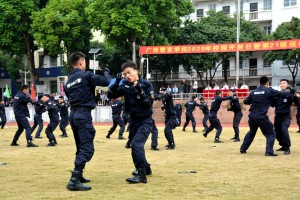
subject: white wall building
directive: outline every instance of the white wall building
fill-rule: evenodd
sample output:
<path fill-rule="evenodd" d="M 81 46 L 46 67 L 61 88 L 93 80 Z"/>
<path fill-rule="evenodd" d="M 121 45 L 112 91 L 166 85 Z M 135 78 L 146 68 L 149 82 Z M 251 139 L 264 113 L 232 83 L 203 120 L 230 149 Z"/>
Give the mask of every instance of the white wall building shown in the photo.
<path fill-rule="evenodd" d="M 267 35 L 274 31 L 282 22 L 286 22 L 291 20 L 293 16 L 300 18 L 300 4 L 299 0 L 240 0 L 240 9 L 243 13 L 245 19 L 259 24 Z M 252 56 L 240 62 L 240 80 L 244 80 L 251 86 L 258 86 L 258 77 L 262 75 L 266 75 L 272 79 L 272 86 L 278 86 L 280 79 L 284 78 L 291 79 L 291 75 L 286 65 L 281 61 L 275 61 L 272 65 L 262 59 L 263 52 L 254 52 Z M 237 0 L 192 0 L 196 10 L 194 14 L 190 15 L 191 19 L 196 20 L 201 20 L 201 17 L 205 17 L 207 11 L 212 10 L 219 11 L 223 10 L 226 14 L 232 15 L 237 12 Z M 234 81 L 235 77 L 235 58 L 230 59 L 230 67 L 228 80 Z M 219 67 L 215 80 L 222 80 L 222 67 Z M 298 74 L 297 79 L 300 80 L 300 74 Z"/>

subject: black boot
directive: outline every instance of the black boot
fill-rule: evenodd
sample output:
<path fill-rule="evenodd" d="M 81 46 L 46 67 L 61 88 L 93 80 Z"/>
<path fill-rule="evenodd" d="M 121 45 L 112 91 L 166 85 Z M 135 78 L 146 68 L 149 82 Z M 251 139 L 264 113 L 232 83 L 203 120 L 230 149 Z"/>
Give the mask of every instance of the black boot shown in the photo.
<path fill-rule="evenodd" d="M 49 138 L 49 142 L 48 146 L 56 146 L 54 139 L 50 140 Z"/>
<path fill-rule="evenodd" d="M 139 168 L 138 171 L 138 175 L 131 178 L 127 178 L 126 181 L 129 183 L 135 184 L 138 183 L 147 183 L 146 170 L 146 168 Z"/>
<path fill-rule="evenodd" d="M 13 140 L 11 144 L 9 145 L 12 146 L 19 146 L 19 144 L 17 144 L 17 140 Z"/>
<path fill-rule="evenodd" d="M 106 136 L 106 138 L 108 138 L 109 139 L 111 134 L 109 132 Z"/>
<path fill-rule="evenodd" d="M 234 138 L 234 142 L 240 142 L 240 139 L 238 135 L 237 135 L 235 139 Z"/>
<path fill-rule="evenodd" d="M 129 148 L 127 149 L 131 148 L 131 142 L 132 141 L 128 140 L 125 146 L 125 148 Z"/>
<path fill-rule="evenodd" d="M 194 126 L 193 128 L 193 132 L 196 133 L 198 132 L 196 130 Z"/>
<path fill-rule="evenodd" d="M 152 171 L 150 165 L 150 163 L 147 168 L 146 166 L 146 175 L 152 175 Z M 138 170 L 137 169 L 133 171 L 132 174 L 133 176 L 137 176 L 138 174 Z"/>
<path fill-rule="evenodd" d="M 118 140 L 125 140 L 125 138 L 121 135 L 119 135 Z"/>
<path fill-rule="evenodd" d="M 66 187 L 68 190 L 77 191 L 82 191 L 91 190 L 91 187 L 89 186 L 83 185 L 80 181 L 81 176 L 82 178 L 82 173 L 81 173 L 78 171 L 73 171 L 72 174 L 71 178 Z"/>
<path fill-rule="evenodd" d="M 91 182 L 90 179 L 85 179 L 87 178 L 83 177 L 83 175 L 81 172 L 80 181 L 82 183 L 86 183 Z"/>
<path fill-rule="evenodd" d="M 32 143 L 32 140 L 28 140 L 27 143 L 27 147 L 38 147 L 38 145 L 34 145 L 36 144 Z"/>
<path fill-rule="evenodd" d="M 174 150 L 175 149 L 175 145 L 173 144 L 169 144 L 166 148 L 166 150 Z"/>

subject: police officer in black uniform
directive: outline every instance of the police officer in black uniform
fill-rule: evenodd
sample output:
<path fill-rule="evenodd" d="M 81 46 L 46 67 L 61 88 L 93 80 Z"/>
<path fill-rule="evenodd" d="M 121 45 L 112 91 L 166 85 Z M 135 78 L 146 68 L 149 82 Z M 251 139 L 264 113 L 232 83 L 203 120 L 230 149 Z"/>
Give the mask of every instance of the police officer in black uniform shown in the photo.
<path fill-rule="evenodd" d="M 15 134 L 13 140 L 11 144 L 11 146 L 18 146 L 17 141 L 19 138 L 24 129 L 25 129 L 26 133 L 27 147 L 36 147 L 38 146 L 33 143 L 32 144 L 31 127 L 27 118 L 28 117 L 29 118 L 30 117 L 29 112 L 27 105 L 29 103 L 33 104 L 34 105 L 40 105 L 39 103 L 32 101 L 31 97 L 29 95 L 29 86 L 25 84 L 21 86 L 21 90 L 18 92 L 14 98 L 14 102 L 13 107 L 15 118 L 18 125 L 18 129 Z"/>
<path fill-rule="evenodd" d="M 250 146 L 253 141 L 257 131 L 259 127 L 266 138 L 266 149 L 265 156 L 279 156 L 275 154 L 273 148 L 275 140 L 276 134 L 274 130 L 273 126 L 269 119 L 267 115 L 268 110 L 272 102 L 275 97 L 280 95 L 281 92 L 273 89 L 269 87 L 269 78 L 263 75 L 260 79 L 260 86 L 256 89 L 252 90 L 248 97 L 244 100 L 244 104 L 251 105 L 249 112 L 249 119 L 248 121 L 250 129 L 246 135 L 242 144 L 240 148 L 240 153 L 245 154 L 247 150 Z M 284 96 L 286 95 L 282 93 Z"/>
<path fill-rule="evenodd" d="M 284 155 L 289 155 L 290 153 L 290 149 L 291 143 L 288 130 L 289 127 L 291 122 L 291 107 L 293 102 L 294 104 L 297 100 L 292 91 L 289 87 L 289 81 L 286 79 L 281 79 L 280 82 L 280 87 L 281 91 L 287 93 L 287 95 L 285 96 L 280 96 L 276 97 L 273 101 L 272 106 L 275 107 L 275 113 L 274 126 L 276 134 L 276 138 L 278 141 L 281 148 L 276 150 L 279 151 L 284 151 Z"/>
<path fill-rule="evenodd" d="M 221 104 L 223 100 L 226 100 L 226 98 L 223 98 L 220 96 L 221 92 L 220 90 L 216 90 L 215 95 L 215 96 L 212 101 L 211 106 L 209 117 L 210 125 L 203 135 L 205 137 L 214 129 L 218 130 L 217 131 L 215 137 L 214 143 L 223 143 L 219 138 L 222 132 L 222 127 L 220 121 L 217 116 L 217 112 L 219 111 Z"/>
<path fill-rule="evenodd" d="M 181 124 L 182 109 L 182 104 L 181 106 L 180 100 L 176 100 L 175 111 L 176 109 L 176 115 L 179 122 L 179 125 L 178 126 L 182 125 Z"/>
<path fill-rule="evenodd" d="M 177 125 L 176 122 L 176 112 L 175 107 L 173 102 L 172 93 L 168 91 L 167 92 L 165 88 L 162 88 L 161 91 L 163 95 L 162 97 L 162 101 L 163 105 L 162 110 L 164 110 L 165 114 L 165 127 L 164 131 L 166 140 L 167 138 L 168 144 L 166 147 L 167 150 L 170 150 L 175 149 L 175 145 L 174 138 L 172 131 Z"/>
<path fill-rule="evenodd" d="M 75 165 L 71 178 L 66 187 L 70 190 L 90 190 L 92 187 L 82 184 L 91 181 L 84 178 L 82 174 L 86 164 L 86 162 L 90 161 L 94 153 L 94 145 L 93 143 L 95 135 L 95 130 L 93 126 L 91 112 L 96 106 L 95 99 L 95 94 L 94 96 L 96 86 L 108 86 L 111 79 L 108 68 L 103 70 L 103 76 L 96 75 L 89 71 L 85 71 L 86 69 L 85 54 L 79 52 L 75 52 L 70 55 L 69 60 L 70 63 L 73 68 L 72 74 L 70 76 L 64 87 L 64 90 L 67 97 L 71 106 L 70 120 L 70 124 L 73 132 L 77 150 L 76 152 Z"/>
<path fill-rule="evenodd" d="M 192 99 L 185 104 L 186 110 L 186 121 L 183 127 L 183 130 L 181 131 L 186 131 L 186 127 L 187 127 L 190 121 L 192 121 L 193 132 L 197 133 L 196 128 L 196 123 L 195 119 L 193 115 L 193 111 L 194 111 L 196 106 L 200 107 L 200 103 L 199 105 L 196 101 L 195 102 L 196 96 L 192 96 Z"/>
<path fill-rule="evenodd" d="M 209 111 L 208 106 L 203 97 L 201 97 L 203 96 L 199 97 L 200 103 L 200 107 L 199 107 L 202 111 L 204 116 L 202 120 L 202 122 L 204 129 L 203 131 L 205 132 L 208 128 L 207 122 L 209 118 Z"/>
<path fill-rule="evenodd" d="M 59 123 L 59 117 L 57 105 L 53 102 L 55 101 L 50 100 L 50 95 L 48 94 L 43 94 L 44 98 L 47 100 L 46 103 L 49 117 L 50 121 L 45 131 L 47 137 L 49 141 L 48 147 L 49 146 L 56 146 L 57 144 L 56 138 L 55 137 L 53 133 L 54 131 L 57 127 Z"/>
<path fill-rule="evenodd" d="M 61 120 L 60 121 L 59 127 L 62 132 L 62 135 L 59 136 L 63 138 L 65 137 L 68 137 L 66 130 L 67 125 L 68 127 L 69 121 L 69 110 L 68 110 L 70 106 L 69 103 L 68 103 L 65 101 L 63 96 L 60 96 L 58 100 L 57 106 L 59 111 Z"/>
<path fill-rule="evenodd" d="M 298 90 L 295 94 L 296 97 L 295 104 L 297 107 L 296 121 L 298 126 L 298 131 L 296 132 L 300 133 L 300 93 Z"/>
<path fill-rule="evenodd" d="M 5 104 L 4 100 L 1 100 L 0 105 L 0 112 L 1 124 L 1 128 L 2 130 L 5 126 L 7 120 L 6 117 L 5 108 Z"/>
<path fill-rule="evenodd" d="M 124 95 L 125 103 L 125 108 L 126 112 L 130 114 L 131 127 L 129 135 L 131 135 L 132 139 L 131 146 L 133 163 L 138 171 L 138 174 L 131 178 L 126 179 L 127 182 L 132 183 L 147 183 L 146 175 L 151 173 L 150 166 L 146 159 L 145 154 L 144 146 L 150 133 L 153 126 L 153 121 L 152 116 L 153 112 L 152 107 L 154 96 L 153 88 L 151 82 L 144 80 L 139 77 L 137 67 L 134 62 L 130 61 L 122 64 L 121 69 L 123 73 L 123 77 L 126 79 L 119 87 L 120 76 L 118 76 L 114 85 L 110 87 L 108 94 L 108 98 L 116 98 Z"/>
<path fill-rule="evenodd" d="M 38 126 L 38 129 L 35 135 L 35 138 L 44 138 L 40 136 L 41 132 L 43 128 L 43 123 L 42 114 L 47 111 L 47 107 L 44 101 L 42 100 L 44 97 L 43 95 L 39 95 L 39 100 L 37 102 L 41 104 L 41 107 L 40 105 L 36 105 L 34 106 L 35 110 L 34 120 L 34 124 L 31 129 L 32 133 L 33 133 L 36 127 Z"/>
<path fill-rule="evenodd" d="M 231 89 L 228 91 L 228 95 L 227 99 L 228 99 L 230 104 L 230 108 L 228 108 L 228 111 L 230 111 L 234 112 L 233 125 L 234 132 L 235 134 L 233 138 L 231 138 L 234 142 L 238 142 L 240 141 L 239 132 L 239 125 L 241 120 L 243 116 L 243 115 L 240 103 L 237 95 L 235 94 L 233 89 Z"/>
<path fill-rule="evenodd" d="M 121 114 L 122 108 L 124 103 L 120 102 L 121 98 L 117 98 L 112 100 L 111 109 L 112 107 L 112 113 L 113 125 L 108 132 L 106 138 L 110 138 L 110 136 L 115 130 L 118 125 L 120 126 L 118 139 L 121 140 L 126 139 L 123 136 L 123 135 L 125 128 L 124 122 L 122 118 L 121 119 Z"/>
<path fill-rule="evenodd" d="M 131 131 L 130 130 L 130 116 L 126 113 L 124 104 L 123 103 L 122 112 L 122 118 L 124 122 L 124 124 L 125 128 L 128 123 L 128 125 L 126 131 L 127 132 Z"/>

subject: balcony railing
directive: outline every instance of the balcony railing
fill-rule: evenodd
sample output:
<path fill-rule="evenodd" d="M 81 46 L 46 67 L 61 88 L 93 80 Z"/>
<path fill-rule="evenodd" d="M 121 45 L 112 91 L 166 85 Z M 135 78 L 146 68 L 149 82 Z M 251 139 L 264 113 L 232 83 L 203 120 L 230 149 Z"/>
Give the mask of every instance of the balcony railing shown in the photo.
<path fill-rule="evenodd" d="M 258 10 L 260 11 L 248 12 L 244 12 L 244 16 L 246 20 L 253 21 L 271 21 L 272 19 L 272 11 L 270 10 Z"/>
<path fill-rule="evenodd" d="M 272 76 L 272 68 L 270 67 L 263 67 L 265 68 L 260 67 L 258 68 L 244 68 L 239 70 L 239 76 L 242 77 L 250 77 L 254 78 L 255 77 L 259 77 L 263 75 L 268 76 Z M 183 74 L 174 73 L 170 74 L 172 73 L 168 74 L 166 79 L 168 80 L 173 79 L 182 79 L 183 75 Z M 224 78 L 224 74 L 225 74 L 223 70 L 218 70 L 215 74 L 214 78 L 218 79 L 220 78 Z M 231 69 L 227 70 L 227 76 L 228 78 L 237 76 L 236 75 L 236 70 L 234 69 Z M 184 79 L 188 79 L 199 78 L 198 75 L 199 74 L 194 73 L 193 76 L 189 76 L 188 74 L 184 73 L 186 75 Z M 202 73 L 202 77 L 206 77 L 206 73 L 207 73 L 207 77 L 210 78 L 209 72 L 208 74 L 207 72 L 203 72 L 205 73 Z M 152 80 L 154 77 L 154 76 L 159 78 L 160 80 L 163 78 L 158 75 L 154 75 L 154 73 L 151 77 Z"/>

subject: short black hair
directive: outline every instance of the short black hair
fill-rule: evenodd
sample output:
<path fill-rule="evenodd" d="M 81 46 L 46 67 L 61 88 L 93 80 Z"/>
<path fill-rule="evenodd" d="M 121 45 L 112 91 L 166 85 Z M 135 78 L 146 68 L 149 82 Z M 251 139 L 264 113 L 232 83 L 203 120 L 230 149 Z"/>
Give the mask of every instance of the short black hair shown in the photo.
<path fill-rule="evenodd" d="M 47 96 L 46 97 L 50 98 L 50 95 L 45 93 L 46 94 L 41 95 L 43 96 Z"/>
<path fill-rule="evenodd" d="M 202 96 L 200 97 L 199 98 L 200 101 L 204 101 L 204 99 Z"/>
<path fill-rule="evenodd" d="M 230 89 L 227 91 L 230 91 L 234 93 L 236 91 L 234 89 Z"/>
<path fill-rule="evenodd" d="M 280 82 L 284 81 L 288 82 L 286 83 L 289 84 L 289 80 L 285 79 L 281 79 Z"/>
<path fill-rule="evenodd" d="M 195 96 L 190 97 L 193 99 L 194 99 L 197 97 Z"/>
<path fill-rule="evenodd" d="M 20 89 L 22 92 L 24 89 L 28 89 L 30 87 L 26 84 L 23 84 Z"/>
<path fill-rule="evenodd" d="M 216 90 L 215 95 L 217 95 L 221 94 L 221 91 L 220 90 Z"/>
<path fill-rule="evenodd" d="M 84 53 L 80 52 L 76 52 L 72 53 L 69 57 L 69 61 L 71 66 L 74 67 L 81 58 L 85 58 L 86 56 Z"/>
<path fill-rule="evenodd" d="M 137 66 L 135 62 L 131 61 L 130 61 L 123 63 L 121 67 L 121 70 L 122 72 L 125 68 L 129 67 L 134 69 L 137 70 Z"/>
<path fill-rule="evenodd" d="M 259 80 L 261 85 L 264 85 L 269 82 L 269 78 L 266 76 L 261 76 Z"/>

